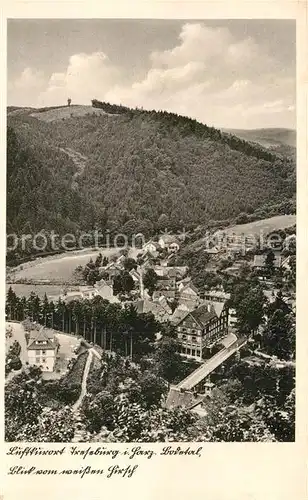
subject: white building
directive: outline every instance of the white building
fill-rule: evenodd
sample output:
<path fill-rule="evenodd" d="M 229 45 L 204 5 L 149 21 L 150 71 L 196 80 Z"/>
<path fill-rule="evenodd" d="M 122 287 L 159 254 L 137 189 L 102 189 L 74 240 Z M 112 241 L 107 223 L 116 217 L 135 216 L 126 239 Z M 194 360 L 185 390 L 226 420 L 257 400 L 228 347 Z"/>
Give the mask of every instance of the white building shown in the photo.
<path fill-rule="evenodd" d="M 28 361 L 30 365 L 35 365 L 41 367 L 42 371 L 49 372 L 53 372 L 56 359 L 56 355 L 59 347 L 59 343 L 53 331 L 49 329 L 43 327 L 38 331 L 31 331 L 29 341 L 27 347 L 28 357 Z"/>
<path fill-rule="evenodd" d="M 166 249 L 171 253 L 176 253 L 180 248 L 180 244 L 177 238 L 169 234 L 165 234 L 161 235 L 158 241 L 159 244 L 162 249 Z"/>

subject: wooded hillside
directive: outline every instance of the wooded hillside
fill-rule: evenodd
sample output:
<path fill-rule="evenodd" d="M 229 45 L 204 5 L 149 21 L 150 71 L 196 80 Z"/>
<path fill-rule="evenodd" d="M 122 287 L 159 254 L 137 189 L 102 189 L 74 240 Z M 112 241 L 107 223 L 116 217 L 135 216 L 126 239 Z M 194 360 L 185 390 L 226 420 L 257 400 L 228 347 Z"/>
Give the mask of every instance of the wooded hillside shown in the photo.
<path fill-rule="evenodd" d="M 8 115 L 7 173 L 8 184 L 7 213 L 9 224 L 15 231 L 22 232 L 27 224 L 34 231 L 53 229 L 61 233 L 69 231 L 89 230 L 95 227 L 132 233 L 141 231 L 149 234 L 157 228 L 158 221 L 163 219 L 164 223 L 170 230 L 193 227 L 199 224 L 206 224 L 211 220 L 229 220 L 242 213 L 250 214 L 268 204 L 286 207 L 286 202 L 293 198 L 295 193 L 295 164 L 291 159 L 251 144 L 185 117 L 163 112 L 123 109 L 120 114 L 118 106 L 106 105 L 107 114 L 95 115 L 91 106 L 87 116 L 73 116 L 48 123 L 30 116 L 34 110 Z M 82 167 L 73 184 L 72 179 L 77 170 L 73 152 L 83 154 Z"/>

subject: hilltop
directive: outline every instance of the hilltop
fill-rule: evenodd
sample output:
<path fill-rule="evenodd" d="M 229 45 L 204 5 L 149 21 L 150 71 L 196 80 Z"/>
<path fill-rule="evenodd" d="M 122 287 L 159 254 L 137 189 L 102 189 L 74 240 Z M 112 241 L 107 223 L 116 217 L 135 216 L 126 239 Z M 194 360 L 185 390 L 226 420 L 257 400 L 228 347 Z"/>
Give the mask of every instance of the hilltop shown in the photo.
<path fill-rule="evenodd" d="M 98 228 L 131 233 L 141 231 L 148 235 L 161 226 L 173 230 L 205 224 L 212 220 L 232 220 L 242 213 L 251 214 L 265 206 L 275 205 L 275 214 L 285 213 L 285 209 L 295 197 L 295 163 L 291 158 L 197 122 L 188 118 L 165 112 L 135 110 L 96 101 L 92 101 L 93 106 L 71 106 L 36 109 L 11 107 L 8 111 L 7 198 L 8 230 L 23 231 L 55 230 L 61 233 Z"/>
<path fill-rule="evenodd" d="M 232 134 L 246 141 L 257 143 L 266 148 L 281 154 L 292 155 L 295 157 L 296 151 L 296 131 L 291 129 L 279 128 L 263 128 L 261 129 L 253 129 L 249 130 L 235 129 L 224 129 L 225 132 Z"/>

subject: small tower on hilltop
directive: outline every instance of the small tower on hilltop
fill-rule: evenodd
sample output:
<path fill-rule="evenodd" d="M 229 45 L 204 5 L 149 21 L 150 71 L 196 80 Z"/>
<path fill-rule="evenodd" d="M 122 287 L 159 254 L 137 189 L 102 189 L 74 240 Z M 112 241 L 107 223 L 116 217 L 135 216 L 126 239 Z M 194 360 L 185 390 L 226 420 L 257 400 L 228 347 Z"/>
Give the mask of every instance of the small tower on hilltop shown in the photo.
<path fill-rule="evenodd" d="M 70 107 L 71 103 L 71 98 L 69 98 L 68 97 L 67 102 L 68 107 Z"/>

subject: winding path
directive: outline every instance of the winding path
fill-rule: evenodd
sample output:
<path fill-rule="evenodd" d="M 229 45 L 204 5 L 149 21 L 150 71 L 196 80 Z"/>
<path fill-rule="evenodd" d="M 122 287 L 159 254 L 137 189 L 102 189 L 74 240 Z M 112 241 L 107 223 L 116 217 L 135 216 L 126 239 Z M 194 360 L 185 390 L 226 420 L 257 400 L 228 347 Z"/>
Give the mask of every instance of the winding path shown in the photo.
<path fill-rule="evenodd" d="M 71 149 L 72 148 L 59 148 L 60 150 L 61 151 L 68 155 L 74 163 L 77 168 L 77 170 L 74 174 L 72 178 L 72 189 L 76 190 L 78 188 L 78 184 L 77 179 L 83 173 L 87 159 L 87 157 L 86 157 L 80 153 Z"/>
<path fill-rule="evenodd" d="M 81 387 L 81 391 L 78 399 L 75 403 L 72 408 L 73 412 L 77 412 L 81 405 L 84 397 L 85 397 L 87 390 L 87 381 L 93 357 L 93 355 L 101 359 L 101 357 L 98 353 L 94 348 L 90 348 L 88 352 L 88 355 L 83 374 L 83 377 Z"/>

